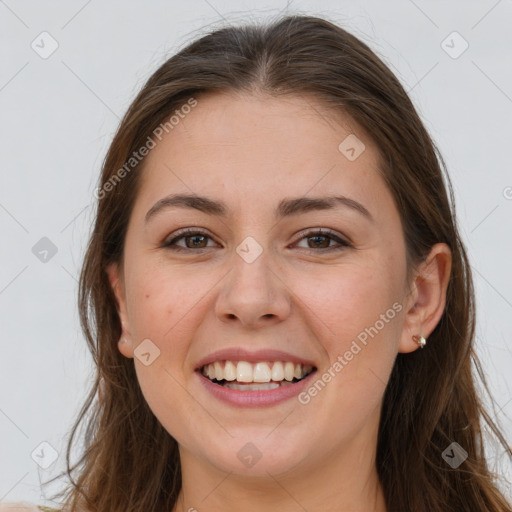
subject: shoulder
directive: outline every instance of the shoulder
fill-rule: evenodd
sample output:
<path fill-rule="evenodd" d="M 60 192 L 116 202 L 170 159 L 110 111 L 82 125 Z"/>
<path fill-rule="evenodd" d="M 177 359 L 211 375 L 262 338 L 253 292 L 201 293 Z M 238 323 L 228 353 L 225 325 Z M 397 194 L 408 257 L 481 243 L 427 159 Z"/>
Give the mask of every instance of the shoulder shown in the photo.
<path fill-rule="evenodd" d="M 0 503 L 0 512 L 60 512 L 56 509 L 50 508 L 42 506 L 38 506 L 34 504 L 25 502 L 19 502 L 15 503 Z"/>
<path fill-rule="evenodd" d="M 13 502 L 11 503 L 0 503 L 0 512 L 41 512 L 41 510 L 37 505 L 25 502 L 19 502 L 15 503 Z"/>

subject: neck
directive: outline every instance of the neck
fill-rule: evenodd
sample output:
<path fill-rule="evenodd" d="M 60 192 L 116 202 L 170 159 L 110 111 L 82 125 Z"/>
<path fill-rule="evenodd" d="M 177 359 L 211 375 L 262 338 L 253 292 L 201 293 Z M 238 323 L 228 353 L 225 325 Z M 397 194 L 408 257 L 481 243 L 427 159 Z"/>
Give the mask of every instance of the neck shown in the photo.
<path fill-rule="evenodd" d="M 349 447 L 331 451 L 328 455 L 316 458 L 309 457 L 299 466 L 279 475 L 272 475 L 267 472 L 268 477 L 248 477 L 222 471 L 211 465 L 205 465 L 204 459 L 200 459 L 180 446 L 180 456 L 182 463 L 182 488 L 173 512 L 210 512 L 217 511 L 230 512 L 239 511 L 243 506 L 244 512 L 254 512 L 264 510 L 278 510 L 282 512 L 295 512 L 300 509 L 312 512 L 387 512 L 382 488 L 376 471 L 375 460 L 376 443 L 369 443 L 367 436 L 362 436 L 358 439 L 353 439 Z"/>

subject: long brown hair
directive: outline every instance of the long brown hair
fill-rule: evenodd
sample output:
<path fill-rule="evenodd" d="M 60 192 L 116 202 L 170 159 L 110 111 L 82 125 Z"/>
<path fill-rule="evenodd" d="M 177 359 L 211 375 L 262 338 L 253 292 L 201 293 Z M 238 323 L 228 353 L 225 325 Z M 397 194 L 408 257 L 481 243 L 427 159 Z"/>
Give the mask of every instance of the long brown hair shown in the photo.
<path fill-rule="evenodd" d="M 98 196 L 96 219 L 83 264 L 79 287 L 79 308 L 81 324 L 97 370 L 94 383 L 74 425 L 68 442 L 66 475 L 72 484 L 56 496 L 66 495 L 63 504 L 69 511 L 122 512 L 172 510 L 181 487 L 181 470 L 177 443 L 151 412 L 139 388 L 133 361 L 121 355 L 116 345 L 122 332 L 116 301 L 105 270 L 111 262 L 122 263 L 124 243 L 129 218 L 137 193 L 144 160 L 125 165 L 170 115 L 191 100 L 216 91 L 242 91 L 272 95 L 311 95 L 336 111 L 347 113 L 372 136 L 380 151 L 382 173 L 400 212 L 407 251 L 407 269 L 410 276 L 437 241 L 447 243 L 452 252 L 452 269 L 443 316 L 429 338 L 428 349 L 398 355 L 384 396 L 377 449 L 377 468 L 389 512 L 511 511 L 485 458 L 483 429 L 484 421 L 497 443 L 512 458 L 512 452 L 495 422 L 485 410 L 475 379 L 477 373 L 485 391 L 489 393 L 474 347 L 475 309 L 472 275 L 467 255 L 457 227 L 452 186 L 441 156 L 400 82 L 366 44 L 336 25 L 320 17 L 287 16 L 266 24 L 220 28 L 202 37 L 171 57 L 150 77 L 123 117 L 104 162 Z M 452 468 L 441 455 L 455 441 L 469 454 L 459 468 Z M 86 424 L 82 457 L 70 468 L 71 448 L 81 422 Z"/>

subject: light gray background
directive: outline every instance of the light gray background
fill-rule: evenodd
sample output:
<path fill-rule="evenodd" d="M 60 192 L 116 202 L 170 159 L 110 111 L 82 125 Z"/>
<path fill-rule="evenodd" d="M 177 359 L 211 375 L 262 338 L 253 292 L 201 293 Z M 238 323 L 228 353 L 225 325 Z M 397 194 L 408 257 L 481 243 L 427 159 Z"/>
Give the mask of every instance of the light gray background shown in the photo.
<path fill-rule="evenodd" d="M 0 0 L 0 222 L 2 237 L 0 260 L 0 376 L 0 501 L 24 500 L 45 503 L 40 484 L 65 467 L 65 441 L 92 378 L 92 364 L 79 328 L 76 301 L 77 278 L 92 219 L 91 204 L 101 163 L 120 118 L 145 80 L 169 55 L 200 34 L 206 25 L 217 26 L 226 21 L 256 20 L 283 12 L 325 15 L 363 39 L 388 63 L 408 90 L 446 160 L 454 184 L 459 224 L 471 258 L 478 301 L 478 350 L 498 406 L 494 415 L 512 439 L 512 342 L 512 274 L 510 270 L 512 222 L 511 124 L 512 114 L 512 0 L 451 1 L 397 0 L 351 1 L 279 1 L 191 0 L 186 2 L 88 1 L 82 0 L 45 2 Z M 60 454 L 56 462 L 46 470 L 38 467 L 30 455 L 45 440 Z M 40 238 L 49 237 L 59 251 L 44 264 L 31 251 Z M 40 34 L 45 30 L 59 43 L 56 52 L 44 60 L 30 45 L 42 45 Z M 465 41 L 470 46 L 456 59 Z M 45 52 L 50 48 L 50 39 L 44 39 Z"/>

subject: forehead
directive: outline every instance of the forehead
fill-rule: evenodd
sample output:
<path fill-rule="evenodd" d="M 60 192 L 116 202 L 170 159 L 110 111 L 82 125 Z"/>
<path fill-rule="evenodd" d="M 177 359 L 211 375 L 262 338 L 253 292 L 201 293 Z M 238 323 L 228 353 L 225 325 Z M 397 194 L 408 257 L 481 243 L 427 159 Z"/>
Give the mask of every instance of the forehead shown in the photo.
<path fill-rule="evenodd" d="M 222 152 L 228 154 L 238 154 L 252 149 L 251 156 L 258 156 L 258 160 L 280 157 L 285 157 L 288 161 L 299 160 L 306 153 L 316 157 L 322 154 L 328 159 L 341 156 L 339 144 L 348 136 L 357 137 L 370 151 L 366 158 L 367 162 L 377 156 L 378 150 L 369 136 L 349 115 L 339 111 L 334 111 L 311 96 L 287 96 L 275 97 L 260 94 L 256 95 L 233 92 L 211 93 L 199 97 L 196 107 L 188 113 L 173 117 L 175 123 L 164 137 L 164 144 L 151 153 L 149 160 L 159 158 L 163 146 L 175 149 L 184 145 L 190 150 L 208 147 L 210 152 L 215 151 L 216 147 L 223 146 Z"/>
<path fill-rule="evenodd" d="M 183 192 L 222 197 L 233 202 L 244 200 L 255 206 L 274 203 L 276 196 L 323 195 L 338 192 L 361 202 L 372 203 L 391 199 L 379 171 L 379 152 L 374 142 L 364 130 L 347 115 L 330 109 L 311 96 L 287 96 L 275 97 L 234 93 L 214 93 L 197 97 L 197 104 L 194 108 L 175 116 L 175 123 L 150 152 L 145 161 L 140 195 L 146 204 L 156 201 L 166 193 Z"/>

